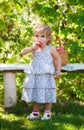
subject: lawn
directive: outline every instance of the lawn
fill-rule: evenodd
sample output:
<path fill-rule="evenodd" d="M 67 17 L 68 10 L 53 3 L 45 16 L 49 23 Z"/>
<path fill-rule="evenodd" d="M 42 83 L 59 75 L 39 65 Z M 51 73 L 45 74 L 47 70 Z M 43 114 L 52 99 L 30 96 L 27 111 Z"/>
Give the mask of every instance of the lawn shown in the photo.
<path fill-rule="evenodd" d="M 17 105 L 15 107 L 8 110 L 6 110 L 2 107 L 0 107 L 0 118 L 1 116 L 0 122 L 1 130 L 84 130 L 84 104 L 75 102 L 74 101 L 72 102 L 61 101 L 56 104 L 53 105 L 52 114 L 52 119 L 47 121 L 41 121 L 40 119 L 32 121 L 27 120 L 26 117 L 31 111 L 32 107 L 32 104 L 26 104 L 26 103 L 19 100 L 17 103 Z M 41 105 L 41 115 L 43 112 L 43 105 Z"/>

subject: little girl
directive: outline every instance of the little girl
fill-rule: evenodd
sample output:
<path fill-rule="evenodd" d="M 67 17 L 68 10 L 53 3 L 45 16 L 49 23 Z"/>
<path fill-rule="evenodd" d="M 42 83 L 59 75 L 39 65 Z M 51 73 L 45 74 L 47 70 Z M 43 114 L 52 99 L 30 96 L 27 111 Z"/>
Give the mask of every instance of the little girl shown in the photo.
<path fill-rule="evenodd" d="M 26 101 L 27 102 L 33 102 L 33 110 L 31 114 L 27 116 L 27 119 L 31 120 L 39 118 L 40 114 L 39 109 L 39 105 L 40 103 L 44 104 L 44 113 L 42 118 L 40 119 L 43 120 L 47 120 L 51 118 L 51 111 L 52 103 L 56 103 L 56 88 L 55 79 L 53 78 L 58 78 L 60 77 L 61 65 L 61 60 L 59 56 L 58 52 L 57 52 L 55 47 L 50 45 L 51 41 L 51 29 L 48 25 L 44 24 L 40 24 L 36 26 L 34 30 L 34 43 L 31 47 L 25 48 L 21 51 L 21 55 L 26 55 L 24 54 L 32 53 L 33 55 L 33 59 L 32 61 L 25 70 L 26 76 L 26 78 L 24 82 L 24 86 L 22 94 L 22 100 Z M 56 65 L 57 67 L 55 72 L 55 68 L 53 64 L 53 60 L 52 58 L 53 56 L 56 61 Z"/>

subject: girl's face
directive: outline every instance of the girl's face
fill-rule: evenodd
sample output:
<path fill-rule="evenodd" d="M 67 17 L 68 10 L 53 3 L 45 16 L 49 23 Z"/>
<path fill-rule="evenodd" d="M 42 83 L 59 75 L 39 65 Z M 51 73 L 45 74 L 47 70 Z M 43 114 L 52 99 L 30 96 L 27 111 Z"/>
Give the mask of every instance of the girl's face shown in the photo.
<path fill-rule="evenodd" d="M 34 34 L 34 42 L 41 42 L 43 47 L 44 46 L 47 44 L 47 38 L 45 33 L 37 32 Z"/>

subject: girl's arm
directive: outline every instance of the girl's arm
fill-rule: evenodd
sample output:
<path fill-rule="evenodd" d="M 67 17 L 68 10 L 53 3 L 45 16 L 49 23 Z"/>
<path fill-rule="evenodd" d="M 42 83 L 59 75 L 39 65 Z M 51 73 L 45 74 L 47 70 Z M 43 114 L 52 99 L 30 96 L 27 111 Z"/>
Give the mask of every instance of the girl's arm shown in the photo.
<path fill-rule="evenodd" d="M 35 42 L 32 46 L 24 48 L 21 52 L 20 55 L 22 56 L 29 53 L 32 53 L 39 48 L 37 44 Z"/>
<path fill-rule="evenodd" d="M 34 47 L 32 45 L 31 47 L 27 47 L 22 50 L 20 54 L 23 56 L 24 55 L 29 54 L 27 53 L 32 53 L 34 51 Z"/>
<path fill-rule="evenodd" d="M 59 78 L 60 77 L 61 67 L 61 59 L 55 47 L 53 45 L 51 48 L 51 54 L 54 59 L 55 63 L 56 71 L 57 69 L 56 74 L 56 78 Z"/>

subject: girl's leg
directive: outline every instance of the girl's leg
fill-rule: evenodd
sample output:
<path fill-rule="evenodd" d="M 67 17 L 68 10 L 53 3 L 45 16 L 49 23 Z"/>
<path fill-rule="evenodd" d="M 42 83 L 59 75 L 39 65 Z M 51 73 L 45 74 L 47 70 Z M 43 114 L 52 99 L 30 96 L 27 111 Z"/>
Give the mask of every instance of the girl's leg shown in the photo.
<path fill-rule="evenodd" d="M 45 103 L 44 108 L 46 110 L 51 111 L 52 103 Z"/>
<path fill-rule="evenodd" d="M 43 114 L 42 120 L 47 120 L 51 118 L 51 110 L 52 104 L 50 103 L 46 103 L 44 107 L 44 116 Z"/>
<path fill-rule="evenodd" d="M 33 104 L 33 111 L 39 111 L 39 103 L 35 102 Z"/>
<path fill-rule="evenodd" d="M 39 117 L 39 103 L 35 102 L 33 104 L 33 109 L 32 113 L 28 116 L 27 115 L 27 119 L 31 120 L 36 119 L 40 118 Z"/>

